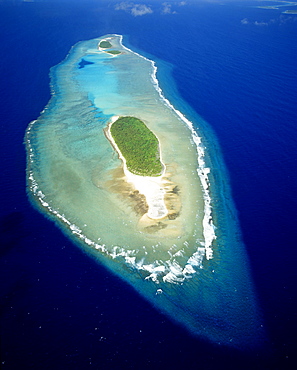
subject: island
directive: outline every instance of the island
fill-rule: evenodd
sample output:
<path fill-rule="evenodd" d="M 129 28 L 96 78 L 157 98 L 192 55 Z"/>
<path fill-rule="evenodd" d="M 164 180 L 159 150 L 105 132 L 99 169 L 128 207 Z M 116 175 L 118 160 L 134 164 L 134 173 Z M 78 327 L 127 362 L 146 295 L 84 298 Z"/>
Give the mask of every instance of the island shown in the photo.
<path fill-rule="evenodd" d="M 99 48 L 104 48 L 102 49 L 111 48 L 112 46 L 112 45 L 109 41 L 105 40 L 102 40 L 99 44 Z"/>
<path fill-rule="evenodd" d="M 229 185 L 228 177 L 217 141 L 208 124 L 184 102 L 169 80 L 164 93 L 157 77 L 159 72 L 155 62 L 127 47 L 121 35 L 110 34 L 90 40 L 80 42 L 73 46 L 65 60 L 50 70 L 52 97 L 38 118 L 29 124 L 25 136 L 27 156 L 27 192 L 32 205 L 56 224 L 70 240 L 98 263 L 98 269 L 103 266 L 129 284 L 155 307 L 193 334 L 221 344 L 245 347 L 256 344 L 260 328 L 257 307 L 247 261 Z"/>
<path fill-rule="evenodd" d="M 124 159 L 128 170 L 136 175 L 145 176 L 160 176 L 164 171 L 164 166 L 160 159 L 160 145 L 158 140 L 152 131 L 148 129 L 146 125 L 140 120 L 134 117 L 118 117 L 109 127 L 110 133 L 117 147 Z"/>
<path fill-rule="evenodd" d="M 140 119 L 133 117 L 119 117 L 115 116 L 111 121 L 106 132 L 107 137 L 123 162 L 125 174 L 128 182 L 132 183 L 135 190 L 144 196 L 147 210 L 145 215 L 151 219 L 161 219 L 169 214 L 164 201 L 164 195 L 166 192 L 162 185 L 162 176 L 165 171 L 165 165 L 161 162 L 160 155 L 160 145 L 158 139 L 154 134 Z M 173 219 L 172 213 L 170 218 Z"/>
<path fill-rule="evenodd" d="M 121 51 L 117 50 L 105 50 L 112 48 L 112 44 L 107 40 L 103 40 L 99 43 L 98 48 L 99 50 L 103 51 L 112 55 L 117 55 L 121 54 Z"/>

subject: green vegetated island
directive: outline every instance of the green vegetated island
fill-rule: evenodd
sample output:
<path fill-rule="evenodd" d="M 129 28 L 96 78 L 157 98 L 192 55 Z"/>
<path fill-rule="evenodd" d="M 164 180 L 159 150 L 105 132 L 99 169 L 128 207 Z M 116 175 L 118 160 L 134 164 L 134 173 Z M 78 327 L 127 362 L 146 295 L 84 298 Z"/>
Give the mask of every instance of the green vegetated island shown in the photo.
<path fill-rule="evenodd" d="M 131 173 L 142 176 L 160 176 L 163 171 L 163 166 L 160 159 L 160 148 L 158 139 L 153 132 L 149 130 L 147 126 L 139 119 L 134 117 L 127 116 L 118 118 L 110 127 L 110 133 L 119 150 L 125 159 L 127 168 Z"/>
<path fill-rule="evenodd" d="M 100 42 L 99 47 L 103 49 L 108 49 L 112 48 L 112 44 L 108 41 L 104 40 Z M 121 52 L 117 50 L 103 50 L 106 52 L 110 54 L 116 55 L 121 54 Z"/>

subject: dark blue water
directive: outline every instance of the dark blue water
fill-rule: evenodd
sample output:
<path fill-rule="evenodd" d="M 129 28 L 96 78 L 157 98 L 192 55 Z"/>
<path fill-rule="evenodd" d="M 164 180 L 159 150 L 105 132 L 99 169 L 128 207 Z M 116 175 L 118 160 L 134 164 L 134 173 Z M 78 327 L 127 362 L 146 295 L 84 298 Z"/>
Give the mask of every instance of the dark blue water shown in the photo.
<path fill-rule="evenodd" d="M 234 3 L 226 4 L 189 3 L 185 6 L 171 5 L 179 14 L 160 14 L 159 5 L 152 3 L 153 14 L 134 17 L 123 11 L 114 11 L 112 2 L 21 3 L 17 2 L 0 4 L 1 32 L 1 62 L 0 66 L 1 106 L 1 248 L 0 253 L 1 301 L 1 360 L 3 369 L 139 369 L 164 368 L 215 369 L 223 367 L 231 369 L 288 369 L 294 366 L 296 342 L 296 231 L 297 187 L 296 162 L 297 84 L 295 71 L 297 58 L 297 16 L 282 15 L 280 10 L 257 9 Z M 62 61 L 73 44 L 81 40 L 93 38 L 108 33 L 124 34 L 130 47 L 164 60 L 171 66 L 175 87 L 193 111 L 179 101 L 171 101 L 180 109 L 184 107 L 189 118 L 193 118 L 195 111 L 206 120 L 218 139 L 229 174 L 234 199 L 268 336 L 268 343 L 253 352 L 239 351 L 208 343 L 193 337 L 155 310 L 127 285 L 94 262 L 66 239 L 54 225 L 31 207 L 27 199 L 25 185 L 26 160 L 23 139 L 27 124 L 38 116 L 50 97 L 48 72 L 50 67 Z M 167 97 L 174 96 L 166 72 L 160 68 L 158 77 Z"/>

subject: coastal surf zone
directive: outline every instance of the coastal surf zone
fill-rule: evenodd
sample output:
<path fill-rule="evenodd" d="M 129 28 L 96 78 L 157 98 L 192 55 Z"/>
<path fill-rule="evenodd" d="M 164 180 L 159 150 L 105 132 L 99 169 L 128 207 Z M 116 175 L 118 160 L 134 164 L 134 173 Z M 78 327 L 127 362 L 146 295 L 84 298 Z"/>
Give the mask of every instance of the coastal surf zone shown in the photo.
<path fill-rule="evenodd" d="M 37 120 L 30 123 L 26 132 L 28 195 L 33 205 L 54 221 L 72 241 L 98 261 L 130 284 L 156 307 L 195 334 L 216 342 L 238 346 L 255 344 L 260 330 L 256 304 L 243 245 L 241 241 L 229 189 L 220 176 L 220 157 L 211 160 L 199 131 L 199 122 L 192 123 L 165 98 L 157 79 L 157 68 L 155 62 L 125 47 L 119 34 L 105 36 L 76 44 L 63 62 L 50 70 L 52 98 Z"/>

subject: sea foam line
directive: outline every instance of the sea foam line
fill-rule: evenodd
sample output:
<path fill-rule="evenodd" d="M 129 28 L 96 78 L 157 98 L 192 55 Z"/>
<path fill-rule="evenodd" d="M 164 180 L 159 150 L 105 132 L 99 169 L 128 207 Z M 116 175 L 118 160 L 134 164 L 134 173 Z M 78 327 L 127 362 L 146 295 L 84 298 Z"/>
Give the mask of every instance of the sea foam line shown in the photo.
<path fill-rule="evenodd" d="M 155 61 L 149 59 L 136 52 L 135 52 L 123 45 L 123 35 L 114 35 L 120 37 L 120 43 L 123 48 L 136 55 L 142 58 L 151 63 L 153 70 L 151 76 L 153 84 L 160 97 L 170 109 L 172 109 L 185 124 L 187 125 L 191 132 L 193 140 L 197 148 L 197 159 L 198 165 L 197 172 L 201 182 L 203 192 L 204 204 L 203 232 L 204 240 L 205 255 L 207 260 L 212 259 L 213 257 L 212 243 L 216 238 L 215 230 L 215 226 L 212 219 L 212 211 L 211 198 L 209 190 L 209 186 L 210 184 L 208 176 L 210 172 L 210 168 L 206 167 L 204 158 L 205 154 L 201 139 L 198 135 L 194 128 L 193 123 L 189 120 L 166 99 L 161 88 L 160 88 L 158 79 L 157 78 L 157 67 Z"/>

